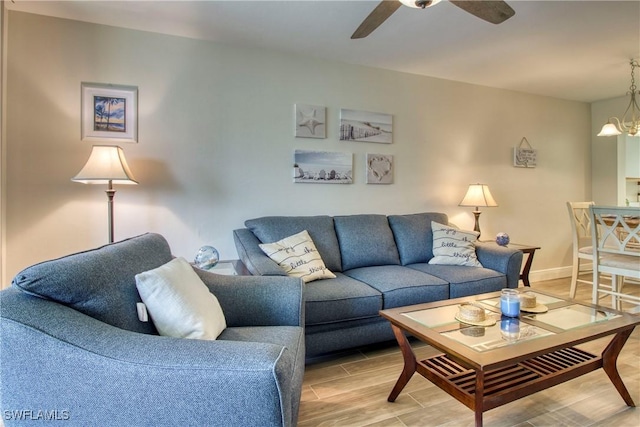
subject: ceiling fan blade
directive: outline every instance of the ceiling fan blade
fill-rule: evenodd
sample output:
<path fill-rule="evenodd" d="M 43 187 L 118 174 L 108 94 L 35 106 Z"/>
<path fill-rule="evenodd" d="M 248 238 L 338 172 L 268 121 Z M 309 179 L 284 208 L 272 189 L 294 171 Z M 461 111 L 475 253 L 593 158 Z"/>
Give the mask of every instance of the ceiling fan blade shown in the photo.
<path fill-rule="evenodd" d="M 506 2 L 502 1 L 468 0 L 466 1 L 450 0 L 451 3 L 471 14 L 490 23 L 497 24 L 501 23 L 515 15 L 515 12 Z"/>
<path fill-rule="evenodd" d="M 350 38 L 353 39 L 358 39 L 366 37 L 378 27 L 396 11 L 402 4 L 397 0 L 383 0 L 378 5 L 367 17 L 360 25 Z"/>

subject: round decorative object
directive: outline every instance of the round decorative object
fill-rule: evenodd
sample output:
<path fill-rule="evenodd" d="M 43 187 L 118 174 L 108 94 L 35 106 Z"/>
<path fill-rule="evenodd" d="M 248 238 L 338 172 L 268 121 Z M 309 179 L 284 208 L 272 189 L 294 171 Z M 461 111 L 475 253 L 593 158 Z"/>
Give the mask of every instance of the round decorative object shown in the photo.
<path fill-rule="evenodd" d="M 509 244 L 510 240 L 509 236 L 507 233 L 501 232 L 496 235 L 496 243 L 501 246 L 505 246 Z"/>
<path fill-rule="evenodd" d="M 209 246 L 202 246 L 198 251 L 195 257 L 194 263 L 197 267 L 201 269 L 208 270 L 214 267 L 218 263 L 219 259 L 219 254 L 215 247 Z"/>

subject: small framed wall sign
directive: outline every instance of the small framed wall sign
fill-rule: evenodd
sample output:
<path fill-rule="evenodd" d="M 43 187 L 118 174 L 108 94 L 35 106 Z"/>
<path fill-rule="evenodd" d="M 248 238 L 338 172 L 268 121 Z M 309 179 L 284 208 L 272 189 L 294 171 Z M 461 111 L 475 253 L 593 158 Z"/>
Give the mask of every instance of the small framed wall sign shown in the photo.
<path fill-rule="evenodd" d="M 137 130 L 137 100 L 138 88 L 133 86 L 90 83 L 81 83 L 81 137 L 83 141 L 95 142 L 99 141 L 122 142 L 137 142 L 138 135 Z"/>
<path fill-rule="evenodd" d="M 513 148 L 513 164 L 515 167 L 530 168 L 535 168 L 537 165 L 537 150 L 532 148 L 526 137 L 523 137 L 519 145 Z"/>

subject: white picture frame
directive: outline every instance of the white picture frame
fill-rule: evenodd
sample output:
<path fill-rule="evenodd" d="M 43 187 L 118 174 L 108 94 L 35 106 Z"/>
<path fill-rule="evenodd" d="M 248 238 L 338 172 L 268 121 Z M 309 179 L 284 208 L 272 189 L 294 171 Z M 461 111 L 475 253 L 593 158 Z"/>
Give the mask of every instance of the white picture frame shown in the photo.
<path fill-rule="evenodd" d="M 122 143 L 131 142 L 136 143 L 138 139 L 138 109 L 137 105 L 138 87 L 132 86 L 92 83 L 82 82 L 81 87 L 81 140 L 88 142 L 107 142 Z"/>

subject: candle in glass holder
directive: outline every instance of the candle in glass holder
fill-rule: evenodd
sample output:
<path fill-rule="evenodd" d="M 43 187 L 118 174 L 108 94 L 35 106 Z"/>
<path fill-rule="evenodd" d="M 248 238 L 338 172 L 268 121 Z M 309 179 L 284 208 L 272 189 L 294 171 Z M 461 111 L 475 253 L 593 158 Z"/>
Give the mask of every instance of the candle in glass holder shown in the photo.
<path fill-rule="evenodd" d="M 519 296 L 517 290 L 513 289 L 503 289 L 501 293 L 500 302 L 500 307 L 501 311 L 504 316 L 513 317 L 518 317 L 520 310 L 520 301 Z"/>

